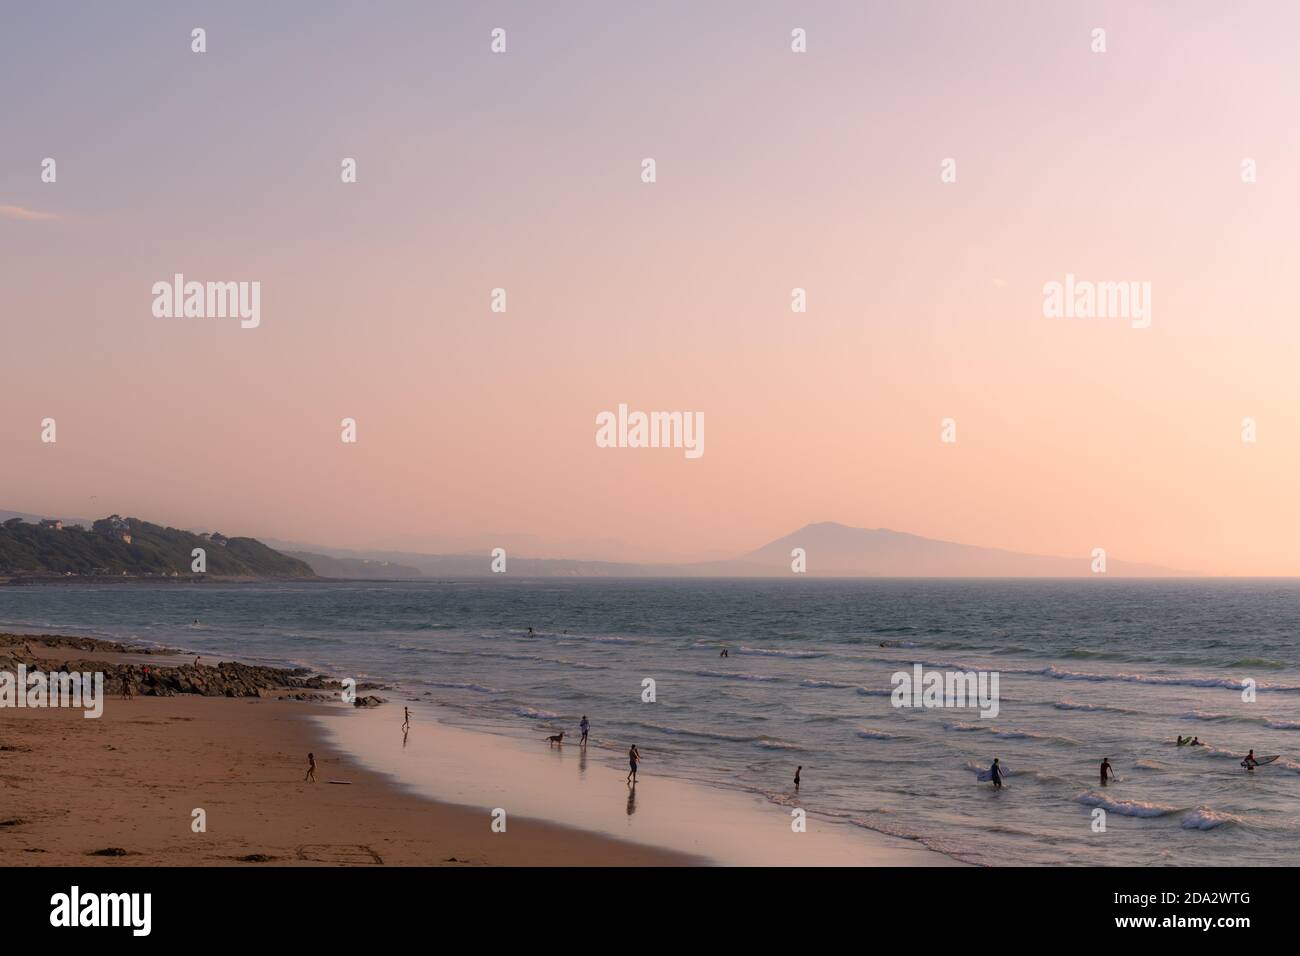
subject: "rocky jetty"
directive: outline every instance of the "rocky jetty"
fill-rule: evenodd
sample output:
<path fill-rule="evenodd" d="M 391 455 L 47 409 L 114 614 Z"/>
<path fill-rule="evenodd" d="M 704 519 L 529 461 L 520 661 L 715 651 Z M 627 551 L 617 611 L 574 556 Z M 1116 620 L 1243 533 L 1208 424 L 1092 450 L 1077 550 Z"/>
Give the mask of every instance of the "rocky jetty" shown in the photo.
<path fill-rule="evenodd" d="M 106 694 L 117 695 L 128 685 L 136 695 L 168 697 L 186 693 L 214 697 L 290 696 L 301 700 L 335 696 L 344 685 L 301 668 L 288 669 L 229 662 L 211 664 L 177 663 L 176 652 L 144 650 L 97 639 L 54 636 L 0 635 L 0 670 L 13 672 L 21 664 L 29 671 L 103 672 Z M 357 699 L 357 706 L 372 706 L 382 702 L 375 696 Z M 112 660 L 113 655 L 142 658 L 140 662 Z M 95 655 L 94 659 L 76 655 L 78 651 Z"/>

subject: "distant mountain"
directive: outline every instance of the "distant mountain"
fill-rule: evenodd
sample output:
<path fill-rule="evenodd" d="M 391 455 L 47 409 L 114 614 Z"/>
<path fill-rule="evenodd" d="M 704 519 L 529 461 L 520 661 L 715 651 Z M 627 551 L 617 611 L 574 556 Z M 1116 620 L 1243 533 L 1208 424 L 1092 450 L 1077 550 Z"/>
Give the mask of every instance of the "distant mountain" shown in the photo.
<path fill-rule="evenodd" d="M 206 548 L 209 575 L 228 577 L 313 577 L 401 580 L 492 576 L 490 550 L 449 554 L 331 548 L 325 546 L 271 541 L 279 550 L 252 538 L 228 538 L 216 533 L 209 536 L 115 516 L 93 522 L 80 518 L 90 529 L 65 524 L 61 530 L 30 523 L 38 516 L 15 512 L 0 512 L 12 517 L 0 524 L 0 574 L 113 574 L 189 576 L 192 548 Z M 807 577 L 1092 577 L 1090 554 L 1068 557 L 1037 555 L 938 540 L 886 529 L 855 528 L 832 522 L 813 523 L 737 558 L 688 563 L 643 563 L 527 557 L 507 548 L 507 572 L 512 577 L 790 577 L 793 549 L 804 549 Z M 1158 577 L 1189 576 L 1187 572 L 1107 558 L 1107 577 Z"/>
<path fill-rule="evenodd" d="M 289 550 L 285 552 L 307 562 L 320 576 L 339 578 L 385 578 L 389 579 L 486 577 L 492 575 L 490 550 L 467 554 L 427 554 L 398 551 L 349 551 L 313 546 L 311 551 Z M 507 572 L 513 576 L 534 577 L 634 577 L 656 575 L 682 575 L 681 566 L 671 565 L 658 566 L 627 563 L 565 559 L 542 559 L 517 556 L 507 552 Z"/>
<path fill-rule="evenodd" d="M 793 548 L 805 549 L 808 574 L 822 576 L 893 577 L 1093 577 L 1091 553 L 1074 557 L 1044 556 L 949 542 L 886 529 L 853 528 L 830 521 L 809 525 L 749 553 L 742 560 L 763 567 L 768 573 L 789 574 Z M 1107 556 L 1106 575 L 1110 577 L 1159 577 L 1187 575 L 1183 572 L 1159 566 L 1115 560 Z"/>
<path fill-rule="evenodd" d="M 1090 553 L 1076 558 L 1036 555 L 943 541 L 885 529 L 854 528 L 832 522 L 814 523 L 736 559 L 688 563 L 639 563 L 532 558 L 508 554 L 507 573 L 516 576 L 560 577 L 758 577 L 791 576 L 792 549 L 804 548 L 808 577 L 1092 577 Z M 292 552 L 313 566 L 319 575 L 334 577 L 372 577 L 386 566 L 403 570 L 391 577 L 485 577 L 491 575 L 489 550 L 471 554 L 426 554 L 396 551 L 346 551 L 315 547 L 312 553 Z M 1106 574 L 1112 577 L 1155 577 L 1184 576 L 1188 573 L 1156 566 L 1108 559 Z M 361 562 L 368 566 L 366 573 L 356 573 Z M 345 568 L 331 561 L 348 562 Z"/>
<path fill-rule="evenodd" d="M 418 568 L 389 561 L 338 557 L 310 552 L 296 551 L 283 551 L 285 555 L 307 563 L 318 576 L 331 578 L 381 580 L 396 580 L 421 578 L 425 575 Z"/>
<path fill-rule="evenodd" d="M 93 522 L 91 529 L 66 524 L 61 528 L 51 522 L 37 525 L 13 517 L 0 524 L 0 575 L 66 575 L 191 576 L 193 548 L 205 549 L 207 575 L 221 577 L 284 578 L 314 577 L 312 569 L 305 563 L 274 550 L 252 538 L 240 537 L 228 538 L 216 532 L 209 536 L 115 515 Z"/>

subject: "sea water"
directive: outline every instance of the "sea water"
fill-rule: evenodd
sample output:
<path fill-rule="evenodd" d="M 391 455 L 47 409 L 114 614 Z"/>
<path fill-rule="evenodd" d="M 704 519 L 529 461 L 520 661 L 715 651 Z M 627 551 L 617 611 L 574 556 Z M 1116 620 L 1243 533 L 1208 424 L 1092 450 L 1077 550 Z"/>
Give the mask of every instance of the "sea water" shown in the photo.
<path fill-rule="evenodd" d="M 823 822 L 907 837 L 963 861 L 981 864 L 1279 865 L 1300 861 L 1300 583 L 1274 580 L 1087 581 L 923 580 L 828 581 L 489 579 L 400 583 L 318 582 L 223 585 L 78 584 L 0 588 L 0 627 L 145 642 L 261 662 L 302 666 L 389 685 L 392 703 L 437 706 L 438 718 L 475 730 L 535 738 L 563 730 L 574 736 L 582 714 L 591 720 L 594 757 L 620 768 L 629 745 L 638 745 L 653 771 L 756 794 L 779 805 L 796 806 L 790 779 L 803 766 L 798 805 Z M 997 717 L 987 720 L 974 708 L 895 708 L 890 677 L 918 664 L 928 671 L 973 670 L 999 674 Z M 1012 770 L 1001 792 L 975 778 L 996 757 Z M 1238 763 L 1250 748 L 1282 758 L 1249 774 Z M 1119 780 L 1100 788 L 1097 767 L 1108 756 Z M 1179 736 L 1199 736 L 1205 747 L 1176 747 Z M 1242 700 L 1246 680 L 1258 687 L 1253 701 Z"/>

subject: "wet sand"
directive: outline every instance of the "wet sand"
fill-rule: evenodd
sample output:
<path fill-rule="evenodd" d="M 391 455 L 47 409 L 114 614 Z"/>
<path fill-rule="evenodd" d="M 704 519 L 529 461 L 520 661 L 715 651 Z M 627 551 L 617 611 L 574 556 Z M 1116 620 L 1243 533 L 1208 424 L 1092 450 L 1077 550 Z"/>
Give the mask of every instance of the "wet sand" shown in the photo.
<path fill-rule="evenodd" d="M 415 793 L 456 804 L 481 807 L 481 815 L 501 807 L 511 822 L 516 814 L 545 819 L 616 838 L 692 855 L 712 864 L 759 866 L 945 866 L 962 864 L 919 843 L 807 814 L 804 829 L 796 833 L 794 810 L 816 806 L 815 784 L 796 794 L 791 783 L 772 800 L 758 794 L 698 784 L 664 775 L 653 749 L 643 745 L 636 789 L 628 787 L 626 753 L 594 735 L 586 750 L 570 737 L 560 746 L 549 745 L 545 732 L 520 738 L 463 729 L 436 721 L 434 709 L 412 705 L 413 725 L 404 737 L 400 729 L 403 701 L 374 710 L 330 710 L 315 718 L 328 733 L 330 740 Z"/>

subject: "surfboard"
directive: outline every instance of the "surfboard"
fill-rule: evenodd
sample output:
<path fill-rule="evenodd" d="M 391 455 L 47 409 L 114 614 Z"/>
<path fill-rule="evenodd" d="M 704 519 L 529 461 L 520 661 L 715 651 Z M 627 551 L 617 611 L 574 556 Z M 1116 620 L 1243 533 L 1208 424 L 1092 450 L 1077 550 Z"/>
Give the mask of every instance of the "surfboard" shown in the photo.
<path fill-rule="evenodd" d="M 1267 756 L 1257 757 L 1255 761 L 1256 765 L 1258 766 L 1267 764 L 1279 759 L 1280 755 Z M 1243 760 L 1240 765 L 1246 768 L 1247 762 Z"/>
<path fill-rule="evenodd" d="M 982 782 L 992 782 L 992 773 L 991 768 L 978 772 L 977 779 Z M 1004 765 L 1000 765 L 999 769 L 1002 777 L 1004 778 L 1009 775 L 1011 771 Z"/>

